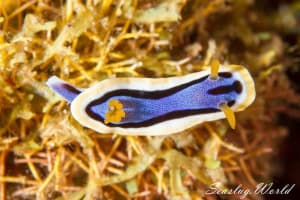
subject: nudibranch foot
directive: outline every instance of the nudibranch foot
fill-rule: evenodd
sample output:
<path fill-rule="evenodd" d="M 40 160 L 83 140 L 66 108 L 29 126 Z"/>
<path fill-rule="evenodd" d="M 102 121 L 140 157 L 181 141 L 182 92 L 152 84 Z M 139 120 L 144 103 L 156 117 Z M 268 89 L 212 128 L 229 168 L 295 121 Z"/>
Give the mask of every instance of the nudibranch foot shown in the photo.
<path fill-rule="evenodd" d="M 254 101 L 255 95 L 254 81 L 246 68 L 239 65 L 222 65 L 217 61 L 213 61 L 210 69 L 178 77 L 162 78 L 117 78 L 104 80 L 84 90 L 79 89 L 63 81 L 56 77 L 51 77 L 47 83 L 49 87 L 65 99 L 71 104 L 71 112 L 73 117 L 82 125 L 92 129 L 100 133 L 112 133 L 126 135 L 166 135 L 176 133 L 192 127 L 207 121 L 212 121 L 226 118 L 233 129 L 235 126 L 235 121 L 234 112 L 242 111 Z"/>
<path fill-rule="evenodd" d="M 82 90 L 77 88 L 70 84 L 62 80 L 55 76 L 50 77 L 46 83 L 51 89 L 62 97 L 67 101 L 70 103 L 82 92 Z"/>

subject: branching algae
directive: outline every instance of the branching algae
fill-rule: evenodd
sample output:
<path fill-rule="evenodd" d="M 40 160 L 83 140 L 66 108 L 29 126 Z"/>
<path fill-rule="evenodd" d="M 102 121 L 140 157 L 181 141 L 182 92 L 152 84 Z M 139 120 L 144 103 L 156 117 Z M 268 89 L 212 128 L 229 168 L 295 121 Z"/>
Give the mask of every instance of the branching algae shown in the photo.
<path fill-rule="evenodd" d="M 270 180 L 273 175 L 274 156 L 282 139 L 287 133 L 287 128 L 278 123 L 280 112 L 300 119 L 299 98 L 290 81 L 283 72 L 297 65 L 297 48 L 300 40 L 298 35 L 293 38 L 297 44 L 286 42 L 286 37 L 298 31 L 296 14 L 299 4 L 287 0 L 268 7 L 267 1 L 197 0 L 193 1 L 177 0 L 142 1 L 132 0 L 100 1 L 59 0 L 47 1 L 30 0 L 26 1 L 0 0 L 0 180 L 0 199 L 158 199 L 219 199 L 221 195 L 206 193 L 212 185 L 223 194 L 233 187 L 242 184 L 244 188 L 254 189 L 258 182 Z M 239 194 L 223 195 L 229 199 L 241 198 Z M 256 199 L 261 194 L 252 194 L 245 198 Z M 63 100 L 53 90 L 67 100 Z"/>

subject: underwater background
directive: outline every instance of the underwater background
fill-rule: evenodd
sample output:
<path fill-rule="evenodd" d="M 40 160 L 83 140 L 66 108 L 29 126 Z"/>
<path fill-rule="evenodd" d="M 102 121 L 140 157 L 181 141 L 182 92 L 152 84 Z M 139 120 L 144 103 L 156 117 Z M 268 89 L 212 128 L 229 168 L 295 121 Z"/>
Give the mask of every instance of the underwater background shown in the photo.
<path fill-rule="evenodd" d="M 0 200 L 11 199 L 205 199 L 296 199 L 300 191 L 300 137 L 299 133 L 300 117 L 300 68 L 300 1 L 294 0 L 87 0 L 0 0 Z M 81 88 L 88 87 L 102 80 L 117 77 L 163 77 L 180 76 L 205 69 L 215 58 L 224 64 L 239 64 L 245 66 L 253 76 L 257 93 L 254 103 L 244 111 L 236 113 L 237 127 L 233 131 L 226 120 L 219 120 L 202 124 L 177 134 L 166 136 L 123 136 L 111 134 L 101 134 L 83 127 L 72 118 L 68 104 L 50 90 L 45 83 L 50 76 L 55 75 Z M 291 188 L 286 194 L 270 194 L 271 188 Z M 255 192 L 256 186 L 262 183 L 271 185 L 270 190 Z M 208 194 L 212 187 L 216 189 L 213 194 Z M 231 190 L 239 188 L 240 193 Z"/>

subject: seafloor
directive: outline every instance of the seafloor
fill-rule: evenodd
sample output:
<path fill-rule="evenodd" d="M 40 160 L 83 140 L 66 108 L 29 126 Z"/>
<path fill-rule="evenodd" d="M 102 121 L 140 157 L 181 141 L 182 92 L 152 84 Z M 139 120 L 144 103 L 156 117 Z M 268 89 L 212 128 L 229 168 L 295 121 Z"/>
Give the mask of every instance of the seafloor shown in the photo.
<path fill-rule="evenodd" d="M 262 199 L 295 199 L 300 190 L 300 144 L 299 127 L 300 115 L 299 74 L 300 56 L 300 2 L 295 0 L 129 0 L 0 0 L 0 200 L 19 199 L 148 199 Z M 88 87 L 102 80 L 117 77 L 166 77 L 183 75 L 202 70 L 217 58 L 222 64 L 237 64 L 245 66 L 253 77 L 256 89 L 256 98 L 253 104 L 244 111 L 236 113 L 236 130 L 231 129 L 225 119 L 201 124 L 177 134 L 166 136 L 122 136 L 115 134 L 102 134 L 83 127 L 73 119 L 68 103 L 50 90 L 45 83 L 50 76 L 55 75 L 81 88 Z M 270 190 L 254 192 L 259 183 L 272 184 L 272 189 L 287 187 L 286 194 L 269 194 Z M 207 194 L 212 187 L 216 188 L 214 194 Z M 232 191 L 240 187 L 240 193 Z"/>

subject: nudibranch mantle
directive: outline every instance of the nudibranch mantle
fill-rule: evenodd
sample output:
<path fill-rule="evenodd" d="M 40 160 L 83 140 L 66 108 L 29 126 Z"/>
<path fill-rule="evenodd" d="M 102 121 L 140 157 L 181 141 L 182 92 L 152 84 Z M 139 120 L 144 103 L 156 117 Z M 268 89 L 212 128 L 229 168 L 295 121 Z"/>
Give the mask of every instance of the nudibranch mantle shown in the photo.
<path fill-rule="evenodd" d="M 48 86 L 66 100 L 71 103 L 71 112 L 74 118 L 82 125 L 92 129 L 100 133 L 113 133 L 125 135 L 166 135 L 179 132 L 206 121 L 210 121 L 227 118 L 220 106 L 226 104 L 233 112 L 242 111 L 254 101 L 255 95 L 254 81 L 247 69 L 239 65 L 220 65 L 218 72 L 218 76 L 215 80 L 210 77 L 210 71 L 206 70 L 178 77 L 160 78 L 116 78 L 104 80 L 87 89 L 79 89 L 68 83 L 54 76 L 47 81 Z M 112 101 L 116 101 L 121 114 L 117 121 L 109 121 L 105 119 L 110 109 Z"/>

